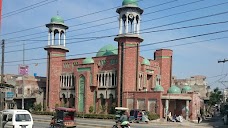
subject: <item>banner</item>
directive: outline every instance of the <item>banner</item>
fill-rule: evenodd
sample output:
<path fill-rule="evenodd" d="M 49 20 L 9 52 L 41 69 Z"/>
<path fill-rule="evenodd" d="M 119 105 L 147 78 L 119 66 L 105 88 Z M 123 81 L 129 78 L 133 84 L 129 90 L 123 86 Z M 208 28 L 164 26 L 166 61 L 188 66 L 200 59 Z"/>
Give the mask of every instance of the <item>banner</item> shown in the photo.
<path fill-rule="evenodd" d="M 19 65 L 19 75 L 28 75 L 28 70 L 29 66 L 27 65 Z"/>

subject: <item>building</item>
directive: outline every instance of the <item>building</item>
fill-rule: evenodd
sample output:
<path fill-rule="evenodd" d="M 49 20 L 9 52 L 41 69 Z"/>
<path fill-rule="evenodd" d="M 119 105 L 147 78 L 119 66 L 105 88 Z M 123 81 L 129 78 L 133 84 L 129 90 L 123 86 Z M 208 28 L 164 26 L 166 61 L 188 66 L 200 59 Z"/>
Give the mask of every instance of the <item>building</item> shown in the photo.
<path fill-rule="evenodd" d="M 13 95 L 14 86 L 10 85 L 11 84 L 1 83 L 0 86 L 0 111 L 6 108 L 13 108 L 14 106 L 13 97 L 12 93 Z"/>
<path fill-rule="evenodd" d="M 13 87 L 12 89 L 5 90 L 5 102 L 6 100 L 4 107 L 5 109 L 16 108 L 21 109 L 22 107 L 22 97 L 24 97 L 24 109 L 30 110 L 35 104 L 41 104 L 41 106 L 45 106 L 45 101 L 46 83 L 46 79 L 45 77 L 33 76 L 24 76 L 23 80 L 21 75 L 6 74 L 4 77 L 4 80 L 5 82 Z"/>
<path fill-rule="evenodd" d="M 228 102 L 228 88 L 225 88 L 223 91 L 223 102 Z"/>
<path fill-rule="evenodd" d="M 187 85 L 191 87 L 193 92 L 196 92 L 200 94 L 200 98 L 204 99 L 208 99 L 211 91 L 210 89 L 210 85 L 209 87 L 206 82 L 206 78 L 205 76 L 197 75 L 195 76 L 191 76 L 190 78 L 182 79 L 178 79 L 175 77 L 173 77 L 173 84 L 177 85 L 179 88 L 183 88 L 186 84 Z"/>
<path fill-rule="evenodd" d="M 159 49 L 154 52 L 154 59 L 148 59 L 140 56 L 140 49 L 139 45 L 144 41 L 140 35 L 140 27 L 141 15 L 143 11 L 138 5 L 136 0 L 123 0 L 122 6 L 115 11 L 119 14 L 119 33 L 114 39 L 118 44 L 117 48 L 110 44 L 108 44 L 100 49 L 97 53 L 95 57 L 90 57 L 70 59 L 66 59 L 66 53 L 69 52 L 66 45 L 66 37 L 65 33 L 68 28 L 63 19 L 58 15 L 51 18 L 51 22 L 45 25 L 48 29 L 48 45 L 44 48 L 47 52 L 47 71 L 46 100 L 47 110 L 52 111 L 57 106 L 64 106 L 76 108 L 78 112 L 89 113 L 89 109 L 92 107 L 95 113 L 110 112 L 110 108 L 117 106 L 123 106 L 131 109 L 135 108 L 148 110 L 148 111 L 159 114 L 161 118 L 166 116 L 168 112 L 178 115 L 182 114 L 187 119 L 196 120 L 196 116 L 200 109 L 201 103 L 198 93 L 193 92 L 190 86 L 184 86 L 182 89 L 172 84 L 172 61 L 173 51 L 169 49 Z"/>

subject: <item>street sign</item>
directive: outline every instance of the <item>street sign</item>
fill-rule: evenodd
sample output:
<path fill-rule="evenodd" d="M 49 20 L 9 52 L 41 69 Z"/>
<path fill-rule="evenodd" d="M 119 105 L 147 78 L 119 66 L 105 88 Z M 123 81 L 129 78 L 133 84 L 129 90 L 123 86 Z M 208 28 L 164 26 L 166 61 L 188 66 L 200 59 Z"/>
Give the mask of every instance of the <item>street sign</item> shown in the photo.
<path fill-rule="evenodd" d="M 27 65 L 19 65 L 19 74 L 22 75 L 28 75 L 28 70 L 29 66 Z"/>
<path fill-rule="evenodd" d="M 14 96 L 14 92 L 6 92 L 5 95 L 5 99 L 8 100 L 13 100 Z"/>

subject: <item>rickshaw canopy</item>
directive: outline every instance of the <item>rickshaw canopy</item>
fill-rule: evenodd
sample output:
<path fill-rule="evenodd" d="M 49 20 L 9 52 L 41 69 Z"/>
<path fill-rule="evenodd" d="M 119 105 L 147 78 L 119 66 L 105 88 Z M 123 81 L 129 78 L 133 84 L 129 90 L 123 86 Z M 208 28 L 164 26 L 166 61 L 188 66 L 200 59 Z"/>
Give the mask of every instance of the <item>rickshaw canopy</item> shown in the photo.
<path fill-rule="evenodd" d="M 122 107 L 115 107 L 115 110 L 119 110 L 123 111 L 130 110 L 128 108 Z"/>
<path fill-rule="evenodd" d="M 58 108 L 55 108 L 55 110 L 60 111 L 71 112 L 75 112 L 77 110 L 73 108 L 60 107 L 56 107 Z"/>

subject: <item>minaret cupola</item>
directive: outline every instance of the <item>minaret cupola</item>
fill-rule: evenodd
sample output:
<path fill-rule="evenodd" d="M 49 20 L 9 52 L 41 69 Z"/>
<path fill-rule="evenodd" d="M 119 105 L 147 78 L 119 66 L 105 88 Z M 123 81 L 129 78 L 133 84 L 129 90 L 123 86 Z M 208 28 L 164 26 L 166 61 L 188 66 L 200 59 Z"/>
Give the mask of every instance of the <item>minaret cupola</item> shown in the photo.
<path fill-rule="evenodd" d="M 65 47 L 66 43 L 66 31 L 68 28 L 69 27 L 65 25 L 64 22 L 63 18 L 58 15 L 57 16 L 53 16 L 50 23 L 46 24 L 46 27 L 49 28 L 48 35 L 48 46 L 60 46 Z"/>
<path fill-rule="evenodd" d="M 139 35 L 140 31 L 140 23 L 141 15 L 143 12 L 144 11 L 140 8 L 138 6 L 137 0 L 123 0 L 122 5 L 122 7 L 118 8 L 116 12 L 119 13 L 119 35 L 122 34 L 135 34 Z"/>

